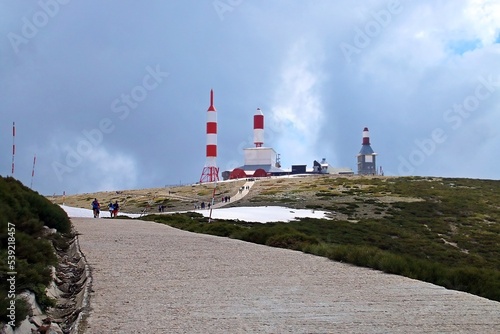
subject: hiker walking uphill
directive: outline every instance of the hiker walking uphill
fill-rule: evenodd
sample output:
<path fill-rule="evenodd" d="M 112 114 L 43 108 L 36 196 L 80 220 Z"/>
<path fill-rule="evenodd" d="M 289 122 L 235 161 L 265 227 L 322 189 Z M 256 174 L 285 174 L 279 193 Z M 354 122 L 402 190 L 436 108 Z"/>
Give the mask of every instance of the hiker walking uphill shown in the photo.
<path fill-rule="evenodd" d="M 119 209 L 119 205 L 117 201 L 115 201 L 115 203 L 113 205 L 112 217 L 115 217 L 116 219 Z"/>
<path fill-rule="evenodd" d="M 242 186 L 238 188 L 238 192 L 231 197 L 232 196 L 225 196 L 221 202 L 216 203 L 211 207 L 214 209 L 222 207 L 230 203 L 231 201 L 234 202 L 239 200 L 246 196 L 250 191 L 251 187 L 255 184 L 255 180 L 251 180 L 253 181 L 248 181 Z"/>
<path fill-rule="evenodd" d="M 112 218 L 113 217 L 114 205 L 111 201 L 108 205 L 108 209 L 110 214 L 110 218 Z"/>
<path fill-rule="evenodd" d="M 100 204 L 96 198 L 95 198 L 93 202 L 91 204 L 93 210 L 94 218 L 99 218 L 100 210 Z"/>

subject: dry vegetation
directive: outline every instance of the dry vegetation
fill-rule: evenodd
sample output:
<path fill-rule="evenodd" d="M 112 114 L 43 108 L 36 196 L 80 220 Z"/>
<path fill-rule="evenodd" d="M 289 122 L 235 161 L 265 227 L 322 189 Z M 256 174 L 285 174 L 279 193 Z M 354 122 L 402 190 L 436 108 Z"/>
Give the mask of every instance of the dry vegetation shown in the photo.
<path fill-rule="evenodd" d="M 115 191 L 111 191 L 71 195 L 65 196 L 49 196 L 48 198 L 56 204 L 64 204 L 70 206 L 90 209 L 92 200 L 97 197 L 104 211 L 109 202 L 113 202 L 118 201 L 121 207 L 121 212 L 134 213 L 142 213 L 145 209 L 149 212 L 157 211 L 158 206 L 164 205 L 167 212 L 188 210 L 193 209 L 195 203 L 206 202 L 212 198 L 214 188 L 214 184 L 194 184 L 196 185 L 177 186 L 171 187 Z M 234 182 L 221 182 L 217 184 L 216 195 L 219 198 L 223 196 L 230 196 L 237 192 L 239 187 L 243 185 L 246 181 L 238 181 Z"/>
<path fill-rule="evenodd" d="M 225 207 L 252 206 L 275 206 L 280 205 L 298 209 L 318 209 L 330 212 L 330 217 L 334 219 L 354 221 L 364 218 L 381 218 L 386 216 L 393 203 L 400 202 L 414 202 L 423 200 L 417 197 L 394 194 L 389 191 L 381 190 L 377 184 L 391 182 L 392 177 L 366 177 L 356 176 L 344 177 L 328 175 L 307 175 L 307 176 L 258 179 L 247 196 L 236 202 L 232 202 Z M 109 202 L 119 201 L 121 207 L 121 211 L 129 213 L 156 212 L 158 207 L 164 205 L 167 212 L 191 210 L 196 203 L 207 202 L 211 200 L 214 190 L 214 184 L 195 184 L 191 185 L 146 189 L 114 191 L 70 195 L 65 197 L 59 196 L 53 196 L 47 197 L 54 203 L 83 208 L 90 208 L 90 204 L 95 197 L 99 200 L 104 210 Z M 215 197 L 218 202 L 222 196 L 234 196 L 246 181 L 240 180 L 227 182 L 219 182 L 215 191 Z"/>
<path fill-rule="evenodd" d="M 301 177 L 269 178 L 257 180 L 248 195 L 239 201 L 230 203 L 227 207 L 244 206 L 281 205 L 293 208 L 316 208 L 331 211 L 334 218 L 341 219 L 348 217 L 337 209 L 350 208 L 354 209 L 353 204 L 358 205 L 349 217 L 353 219 L 357 217 L 378 217 L 381 209 L 376 207 L 375 202 L 388 204 L 396 202 L 411 202 L 421 200 L 415 197 L 395 195 L 388 193 L 377 193 L 375 185 L 363 184 L 363 180 L 377 179 L 384 183 L 391 178 L 385 177 L 366 177 L 352 176 L 347 178 L 327 175 L 310 175 Z M 179 211 L 192 209 L 195 203 L 211 201 L 214 189 L 214 184 L 195 184 L 191 185 L 132 190 L 110 191 L 62 196 L 47 196 L 53 203 L 90 209 L 92 199 L 97 198 L 104 208 L 110 202 L 118 201 L 121 206 L 121 211 L 130 213 L 153 212 L 157 210 L 158 206 L 164 205 L 167 212 Z M 246 180 L 227 182 L 218 182 L 215 194 L 216 201 L 225 196 L 234 196 Z M 368 196 L 374 200 L 367 201 Z M 325 206 L 327 199 L 329 204 Z"/>

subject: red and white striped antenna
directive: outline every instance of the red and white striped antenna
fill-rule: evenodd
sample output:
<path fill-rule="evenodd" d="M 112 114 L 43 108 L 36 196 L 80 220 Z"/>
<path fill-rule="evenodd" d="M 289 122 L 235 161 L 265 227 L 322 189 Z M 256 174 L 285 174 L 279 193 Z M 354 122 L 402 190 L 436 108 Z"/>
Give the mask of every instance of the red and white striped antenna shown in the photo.
<path fill-rule="evenodd" d="M 362 145 L 370 145 L 370 140 L 369 131 L 367 127 L 366 126 L 363 130 L 363 136 Z"/>
<path fill-rule="evenodd" d="M 254 115 L 254 143 L 256 147 L 262 147 L 264 140 L 264 117 L 262 112 L 260 108 L 257 108 L 257 109 Z"/>
<path fill-rule="evenodd" d="M 15 132 L 16 134 L 15 127 L 15 122 L 13 122 L 13 138 L 12 155 L 12 167 L 11 174 L 12 172 L 12 177 L 14 176 L 15 168 Z"/>
<path fill-rule="evenodd" d="M 206 134 L 206 162 L 201 175 L 200 179 L 200 183 L 207 182 L 215 182 L 219 180 L 219 169 L 216 164 L 217 150 L 217 113 L 213 103 L 213 89 L 210 92 L 210 105 L 207 111 Z"/>
<path fill-rule="evenodd" d="M 36 155 L 35 153 L 33 161 L 32 175 L 31 178 L 31 182 L 30 189 L 32 189 L 33 185 L 33 181 L 35 173 L 36 156 Z"/>

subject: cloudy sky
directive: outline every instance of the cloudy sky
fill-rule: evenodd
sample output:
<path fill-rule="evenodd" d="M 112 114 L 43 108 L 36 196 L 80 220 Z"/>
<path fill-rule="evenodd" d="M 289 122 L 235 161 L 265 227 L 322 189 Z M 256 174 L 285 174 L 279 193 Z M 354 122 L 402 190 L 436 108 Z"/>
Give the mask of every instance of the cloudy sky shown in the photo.
<path fill-rule="evenodd" d="M 325 157 L 334 166 L 356 168 L 356 155 L 360 149 L 362 128 L 369 126 L 372 146 L 386 175 L 431 175 L 500 179 L 500 123 L 500 2 L 495 0 L 392 1 L 382 0 L 322 0 L 312 1 L 286 0 L 224 0 L 142 1 L 120 0 L 99 1 L 55 0 L 25 1 L 0 0 L 0 175 L 11 175 L 12 149 L 12 122 L 16 124 L 15 177 L 30 186 L 33 157 L 37 157 L 33 188 L 43 194 L 73 193 L 164 186 L 199 181 L 205 161 L 205 125 L 210 89 L 214 89 L 218 120 L 218 165 L 223 172 L 243 164 L 242 148 L 252 146 L 252 120 L 255 109 L 260 106 L 266 118 L 265 146 L 271 146 L 280 154 L 282 166 L 289 169 L 292 164 L 308 164 Z"/>

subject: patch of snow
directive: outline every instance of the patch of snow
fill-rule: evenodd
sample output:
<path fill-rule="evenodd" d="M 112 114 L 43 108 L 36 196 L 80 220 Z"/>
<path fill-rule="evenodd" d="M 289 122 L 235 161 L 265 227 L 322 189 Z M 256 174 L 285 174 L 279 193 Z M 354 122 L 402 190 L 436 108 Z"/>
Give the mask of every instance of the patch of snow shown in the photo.
<path fill-rule="evenodd" d="M 68 217 L 73 218 L 93 218 L 93 212 L 91 209 L 87 209 L 67 206 L 65 205 L 60 205 L 61 208 L 67 213 Z M 131 218 L 135 218 L 140 217 L 140 214 L 135 214 L 125 213 L 119 212 L 119 215 L 127 216 Z M 100 215 L 101 218 L 106 217 L 110 217 L 109 211 L 105 210 L 101 210 Z"/>
<path fill-rule="evenodd" d="M 320 218 L 318 219 L 326 218 L 326 212 L 309 209 L 293 209 L 285 207 L 275 206 L 264 206 L 260 207 L 238 207 L 214 209 L 212 211 L 212 219 L 237 219 L 242 221 L 266 223 L 269 222 L 285 222 L 293 220 L 296 218 Z M 200 213 L 207 217 L 210 215 L 210 210 L 204 209 L 206 210 L 196 210 L 194 211 Z"/>
<path fill-rule="evenodd" d="M 312 218 L 327 218 L 326 213 L 328 212 L 308 209 L 293 209 L 277 206 L 264 206 L 260 207 L 237 207 L 213 209 L 211 215 L 212 219 L 235 219 L 243 221 L 264 223 L 281 221 L 279 222 L 287 222 L 299 218 L 303 218 L 307 217 Z M 78 218 L 82 217 L 87 218 L 93 218 L 93 212 L 89 209 L 78 208 L 61 205 L 70 218 Z M 194 210 L 194 212 L 201 213 L 206 217 L 210 217 L 210 210 L 206 209 L 204 210 Z M 119 213 L 119 215 L 127 216 L 132 218 L 136 218 L 142 216 L 139 214 Z M 101 211 L 101 217 L 109 217 L 108 211 Z"/>

